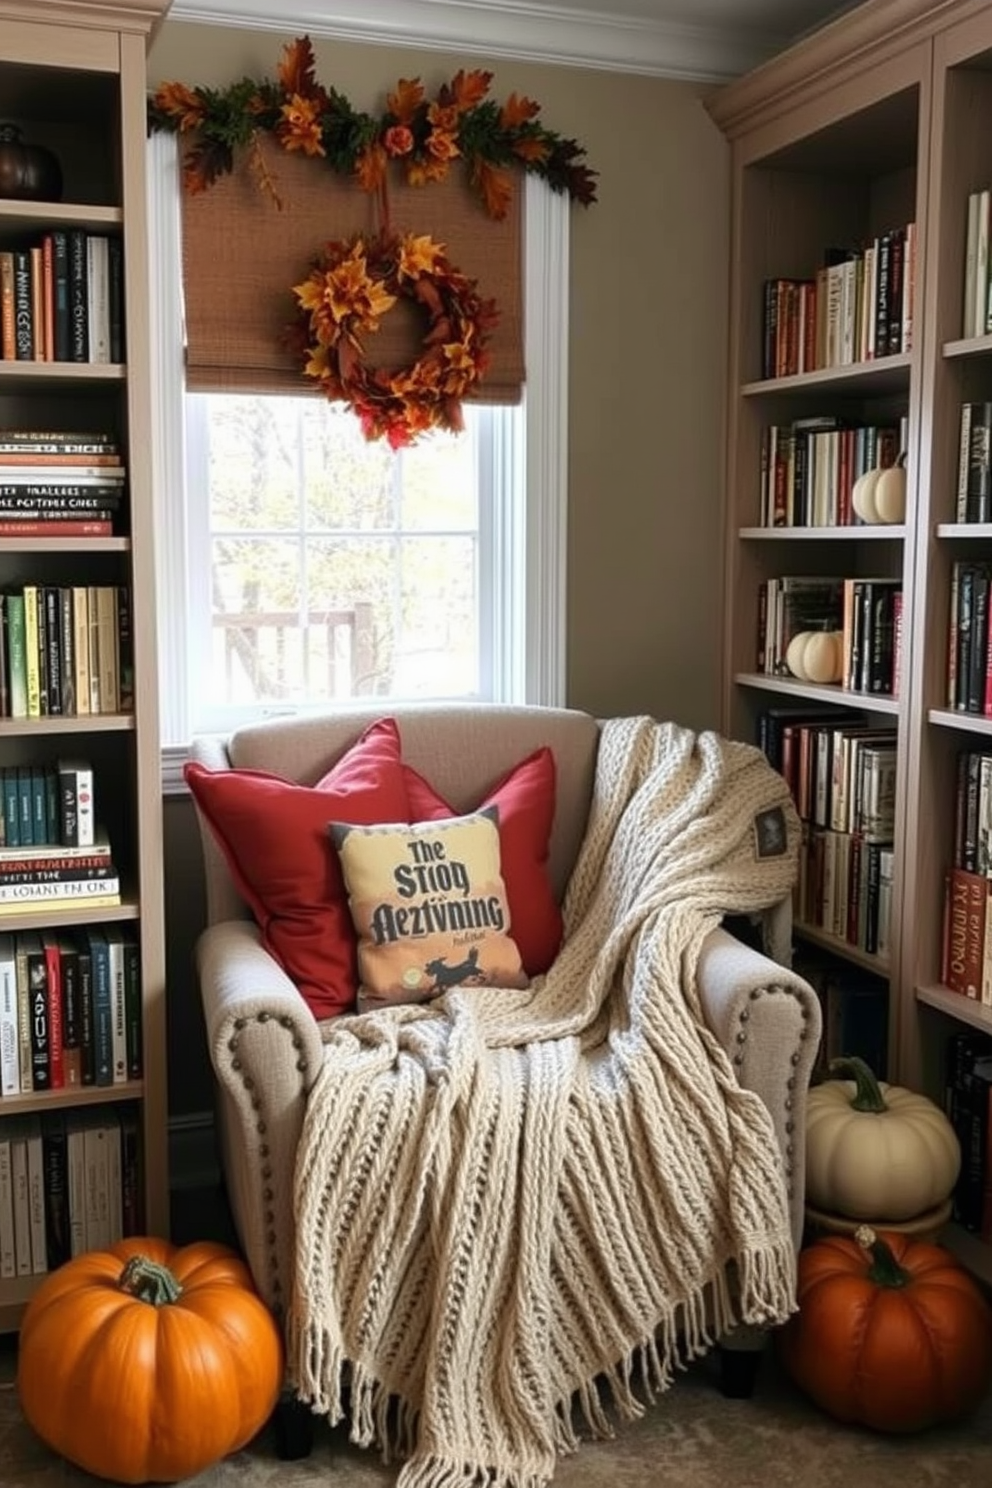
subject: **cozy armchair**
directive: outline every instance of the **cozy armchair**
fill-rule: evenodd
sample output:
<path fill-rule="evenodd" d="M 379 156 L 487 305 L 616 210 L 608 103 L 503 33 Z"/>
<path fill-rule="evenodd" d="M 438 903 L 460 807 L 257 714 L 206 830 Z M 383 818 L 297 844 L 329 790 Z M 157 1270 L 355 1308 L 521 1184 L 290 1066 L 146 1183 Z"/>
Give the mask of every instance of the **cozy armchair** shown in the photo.
<path fill-rule="evenodd" d="M 323 1058 L 320 1027 L 294 984 L 261 945 L 259 931 L 237 892 L 211 829 L 201 814 L 209 925 L 199 940 L 196 956 L 210 1056 L 216 1076 L 219 1141 L 229 1201 L 242 1246 L 260 1292 L 279 1316 L 288 1304 L 294 1253 L 293 1182 L 295 1156 L 308 1094 Z M 814 992 L 791 975 L 783 987 L 779 965 L 789 963 L 791 908 L 786 901 L 764 916 L 762 955 L 721 928 L 709 934 L 698 969 L 705 1018 L 730 1057 L 741 1083 L 758 1093 L 771 1114 L 788 1176 L 794 1239 L 798 1247 L 803 1219 L 805 1101 L 820 1028 L 820 1008 Z M 538 746 L 550 745 L 556 763 L 556 804 L 550 848 L 550 870 L 557 893 L 562 896 L 586 826 L 600 730 L 596 719 L 580 711 L 474 705 L 389 709 L 399 723 L 404 759 L 430 779 L 457 811 L 471 810 L 496 779 Z M 239 730 L 229 738 L 204 737 L 194 742 L 192 758 L 213 771 L 254 768 L 312 786 L 383 708 L 352 707 L 329 716 L 279 719 Z"/>

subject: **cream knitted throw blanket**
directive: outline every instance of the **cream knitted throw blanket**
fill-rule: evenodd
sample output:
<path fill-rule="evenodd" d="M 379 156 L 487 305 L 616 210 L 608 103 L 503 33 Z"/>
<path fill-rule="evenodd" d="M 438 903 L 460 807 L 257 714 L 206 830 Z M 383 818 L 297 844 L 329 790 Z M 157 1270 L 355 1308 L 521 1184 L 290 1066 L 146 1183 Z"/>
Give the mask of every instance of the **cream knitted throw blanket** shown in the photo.
<path fill-rule="evenodd" d="M 611 1434 L 604 1404 L 634 1417 L 680 1366 L 735 1322 L 781 1322 L 793 1308 L 794 1267 L 785 1184 L 770 1118 L 758 1098 L 738 1087 L 728 1058 L 703 1023 L 693 975 L 702 941 L 725 912 L 754 912 L 787 897 L 794 879 L 798 826 L 784 782 L 754 747 L 638 717 L 603 726 L 589 825 L 564 905 L 566 938 L 554 967 L 527 990 L 455 990 L 433 1004 L 349 1017 L 326 1027 L 325 1063 L 309 1099 L 296 1170 L 297 1280 L 288 1325 L 290 1375 L 301 1397 L 336 1423 L 348 1384 L 352 1439 L 408 1454 L 399 1475 L 399 1488 L 539 1488 L 552 1478 L 557 1454 L 577 1447 L 576 1419 L 595 1434 Z"/>

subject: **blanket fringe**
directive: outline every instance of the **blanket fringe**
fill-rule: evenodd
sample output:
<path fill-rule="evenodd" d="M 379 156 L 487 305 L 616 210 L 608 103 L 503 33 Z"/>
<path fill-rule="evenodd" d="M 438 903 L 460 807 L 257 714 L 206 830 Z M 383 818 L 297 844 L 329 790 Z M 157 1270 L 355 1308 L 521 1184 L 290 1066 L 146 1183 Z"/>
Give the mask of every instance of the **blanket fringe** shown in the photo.
<path fill-rule="evenodd" d="M 546 1472 L 517 1466 L 504 1468 L 484 1467 L 470 1461 L 454 1462 L 439 1456 L 429 1455 L 404 1464 L 398 1476 L 396 1488 L 546 1488 L 552 1477 Z"/>

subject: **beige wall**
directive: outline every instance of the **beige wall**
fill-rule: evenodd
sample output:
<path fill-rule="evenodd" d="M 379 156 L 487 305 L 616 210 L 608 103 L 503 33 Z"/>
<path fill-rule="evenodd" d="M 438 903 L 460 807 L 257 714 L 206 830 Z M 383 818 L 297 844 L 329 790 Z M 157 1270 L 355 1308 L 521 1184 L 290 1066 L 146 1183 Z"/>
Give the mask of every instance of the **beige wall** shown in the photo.
<path fill-rule="evenodd" d="M 727 146 L 690 85 L 618 74 L 316 39 L 317 78 L 340 89 L 359 108 L 379 113 L 389 88 L 401 77 L 419 76 L 431 90 L 461 67 L 488 66 L 494 73 L 492 95 L 500 101 L 515 90 L 539 101 L 546 126 L 581 142 L 599 176 L 597 205 L 572 210 L 569 397 L 568 584 L 568 703 L 602 714 L 646 712 L 702 728 L 717 723 L 720 604 L 720 459 L 729 241 L 729 159 Z M 190 1045 L 201 1034 L 188 975 L 190 943 L 200 916 L 187 855 L 195 845 L 187 802 L 168 805 L 168 874 L 170 926 L 175 979 L 170 984 L 172 1108 L 197 1111 L 210 1103 L 203 1089 L 204 1054 Z M 165 22 L 149 56 L 149 80 L 222 86 L 242 76 L 274 76 L 283 46 L 293 35 Z"/>

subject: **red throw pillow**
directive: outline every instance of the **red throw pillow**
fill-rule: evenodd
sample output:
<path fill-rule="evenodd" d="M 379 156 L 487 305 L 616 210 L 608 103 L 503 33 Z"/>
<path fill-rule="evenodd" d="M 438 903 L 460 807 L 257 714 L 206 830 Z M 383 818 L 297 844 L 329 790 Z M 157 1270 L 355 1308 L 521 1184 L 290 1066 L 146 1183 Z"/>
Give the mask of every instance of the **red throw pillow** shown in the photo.
<path fill-rule="evenodd" d="M 501 866 L 510 912 L 510 934 L 518 946 L 525 972 L 531 977 L 547 970 L 557 954 L 562 938 L 562 918 L 547 868 L 550 835 L 554 815 L 556 779 L 554 757 L 550 748 L 542 747 L 516 765 L 493 788 L 484 799 L 465 808 L 476 812 L 494 804 L 498 810 Z M 435 791 L 428 781 L 410 766 L 403 765 L 412 822 L 430 821 L 459 814 Z"/>
<path fill-rule="evenodd" d="M 253 770 L 209 770 L 194 761 L 185 766 L 186 781 L 223 851 L 238 890 L 251 909 L 261 929 L 265 945 L 299 989 L 318 1020 L 354 1009 L 357 990 L 357 944 L 338 858 L 327 831 L 331 820 L 357 825 L 410 820 L 396 721 L 387 718 L 373 724 L 314 787 L 305 787 L 268 772 Z"/>

